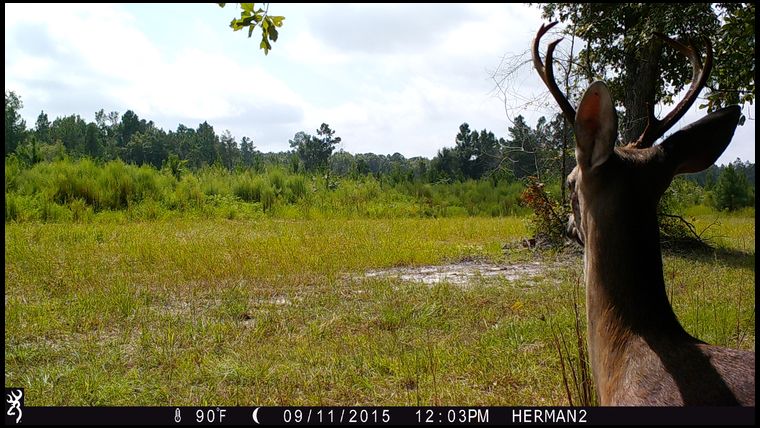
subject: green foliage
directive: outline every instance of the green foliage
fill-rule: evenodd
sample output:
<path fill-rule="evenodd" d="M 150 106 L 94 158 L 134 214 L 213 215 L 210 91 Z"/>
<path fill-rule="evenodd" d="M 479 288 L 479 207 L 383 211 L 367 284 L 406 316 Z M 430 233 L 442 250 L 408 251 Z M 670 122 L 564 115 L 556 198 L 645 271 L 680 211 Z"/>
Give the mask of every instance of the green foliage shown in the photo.
<path fill-rule="evenodd" d="M 565 241 L 567 219 L 568 215 L 567 208 L 560 203 L 557 199 L 546 191 L 543 183 L 539 182 L 535 177 L 530 177 L 521 198 L 522 202 L 533 211 L 530 221 L 529 229 L 532 233 L 534 238 L 555 247 L 561 246 Z"/>
<path fill-rule="evenodd" d="M 306 181 L 304 177 L 299 175 L 288 177 L 287 182 L 287 187 L 289 198 L 289 202 L 293 203 L 303 198 L 307 195 L 307 188 Z"/>
<path fill-rule="evenodd" d="M 168 157 L 164 164 L 163 168 L 170 172 L 175 179 L 179 181 L 183 173 L 187 170 L 186 166 L 188 161 L 179 159 L 177 155 L 172 153 Z"/>
<path fill-rule="evenodd" d="M 341 141 L 341 137 L 334 137 L 335 131 L 330 129 L 329 125 L 323 123 L 317 131 L 318 138 L 301 131 L 296 133 L 293 139 L 289 141 L 290 147 L 294 149 L 307 172 L 323 171 L 327 170 L 330 157 L 336 145 Z"/>
<path fill-rule="evenodd" d="M 206 199 L 205 195 L 197 178 L 191 175 L 187 175 L 179 182 L 175 190 L 173 204 L 171 204 L 182 210 L 187 210 L 193 208 L 201 208 L 203 205 Z"/>
<path fill-rule="evenodd" d="M 268 180 L 276 194 L 279 196 L 282 195 L 287 186 L 285 186 L 286 180 L 285 173 L 279 169 L 274 169 L 269 171 L 267 175 Z"/>
<path fill-rule="evenodd" d="M 689 180 L 682 176 L 678 176 L 673 179 L 670 185 L 666 190 L 660 202 L 660 207 L 668 207 L 664 211 L 672 213 L 682 213 L 689 207 L 696 205 L 703 204 L 706 196 L 705 190 L 693 181 Z"/>
<path fill-rule="evenodd" d="M 16 148 L 14 155 L 18 157 L 23 162 L 26 164 L 33 164 L 42 160 L 42 155 L 40 152 L 40 145 L 35 135 L 31 134 L 25 139 L 21 145 Z"/>
<path fill-rule="evenodd" d="M 476 131 L 470 131 L 468 123 L 464 123 L 459 127 L 459 132 L 455 139 L 456 145 L 454 149 L 454 155 L 460 168 L 464 177 L 471 179 L 479 179 L 485 175 L 494 171 L 497 167 L 501 159 L 500 144 L 492 132 L 485 130 L 479 133 Z"/>
<path fill-rule="evenodd" d="M 476 180 L 485 178 L 495 181 L 520 179 L 535 176 L 546 182 L 554 181 L 561 182 L 573 165 L 566 153 L 564 169 L 562 163 L 562 116 L 555 116 L 554 120 L 548 121 L 543 117 L 538 120 L 535 129 L 530 127 L 523 116 L 518 115 L 509 129 L 509 139 L 499 138 L 486 129 L 479 131 L 471 131 L 468 123 L 461 124 L 455 139 L 455 148 L 442 148 L 429 163 L 429 168 L 424 164 L 425 175 L 430 182 L 448 182 L 472 179 Z"/>
<path fill-rule="evenodd" d="M 23 104 L 20 98 L 12 91 L 5 90 L 5 120 L 4 124 L 5 128 L 5 155 L 12 154 L 22 142 L 26 133 L 26 123 L 21 117 L 19 111 L 23 108 Z"/>
<path fill-rule="evenodd" d="M 719 27 L 717 17 L 709 4 L 622 3 L 612 4 L 570 3 L 548 3 L 540 6 L 546 19 L 555 19 L 572 24 L 565 30 L 585 40 L 588 44 L 578 55 L 584 63 L 577 69 L 590 78 L 605 76 L 615 100 L 623 100 L 625 87 L 624 79 L 632 76 L 620 75 L 615 78 L 608 76 L 615 71 L 629 71 L 626 55 L 651 43 L 660 43 L 653 33 L 657 31 L 672 36 L 691 37 L 696 40 L 715 33 Z M 679 53 L 660 57 L 662 74 L 659 78 L 657 101 L 666 101 L 682 90 L 691 77 L 691 66 Z"/>
<path fill-rule="evenodd" d="M 332 153 L 341 140 L 327 124 L 322 124 L 314 137 L 301 131 L 291 142 L 294 151 L 275 153 L 256 152 L 251 139 L 242 136 L 240 147 L 228 130 L 219 137 L 206 121 L 194 129 L 181 125 L 168 133 L 128 110 L 120 120 L 118 113 L 96 112 L 96 123 L 88 123 L 75 115 L 55 119 L 52 123 L 41 112 L 34 132 L 25 132 L 26 137 L 16 151 L 6 156 L 6 221 L 56 220 L 90 221 L 106 217 L 157 219 L 177 215 L 219 216 L 230 219 L 257 218 L 263 215 L 288 218 L 357 217 L 395 218 L 400 217 L 505 216 L 529 213 L 519 202 L 523 186 L 517 179 L 534 173 L 551 188 L 557 187 L 564 175 L 560 160 L 562 123 L 557 115 L 551 122 L 541 118 L 533 129 L 519 116 L 509 130 L 509 140 L 498 138 L 489 130 L 471 131 L 467 123 L 461 124 L 454 148 L 443 148 L 434 159 L 406 158 L 398 152 L 391 155 Z M 711 204 L 715 196 L 696 187 L 680 189 L 674 185 L 668 194 L 678 191 L 678 211 L 690 204 Z M 754 164 L 734 164 L 748 177 L 754 177 Z M 691 179 L 716 183 L 720 168 L 713 168 L 715 179 L 697 174 Z M 563 171 L 573 167 L 569 161 Z M 748 199 L 754 200 L 754 190 Z"/>
<path fill-rule="evenodd" d="M 135 181 L 133 175 L 129 173 L 134 171 L 131 167 L 127 167 L 123 162 L 117 161 L 106 164 L 100 180 L 101 188 L 108 189 L 108 193 L 103 196 L 103 206 L 112 209 L 124 209 L 128 207 L 130 203 L 134 201 L 135 193 Z"/>
<path fill-rule="evenodd" d="M 65 147 L 61 141 L 57 141 L 53 144 L 47 145 L 40 145 L 39 150 L 40 160 L 45 161 L 52 162 L 66 159 L 67 157 L 66 151 Z"/>
<path fill-rule="evenodd" d="M 604 78 L 611 90 L 613 99 L 622 103 L 629 117 L 624 116 L 621 125 L 625 141 L 631 141 L 642 132 L 646 122 L 646 104 L 670 103 L 692 79 L 692 67 L 685 58 L 653 35 L 656 31 L 683 41 L 691 40 L 701 49 L 704 38 L 710 38 L 714 47 L 714 70 L 706 85 L 712 89 L 707 94 L 708 102 L 706 106 L 711 111 L 730 104 L 752 102 L 754 98 L 754 4 L 698 3 L 547 3 L 540 5 L 545 19 L 558 19 L 569 24 L 564 31 L 585 40 L 586 44 L 578 55 L 578 66 L 572 71 L 584 80 Z"/>
<path fill-rule="evenodd" d="M 684 249 L 705 248 L 709 243 L 704 241 L 704 230 L 698 230 L 694 223 L 694 217 L 686 218 L 686 212 L 691 212 L 690 208 L 706 203 L 709 193 L 693 181 L 681 176 L 676 176 L 659 201 L 657 209 L 659 231 L 661 243 L 665 246 L 672 249 Z"/>
<path fill-rule="evenodd" d="M 87 123 L 78 115 L 70 115 L 68 116 L 56 118 L 51 125 L 51 137 L 53 141 L 61 141 L 69 154 L 85 154 L 88 146 L 85 144 L 87 131 Z"/>
<path fill-rule="evenodd" d="M 233 18 L 230 24 L 233 31 L 238 31 L 248 26 L 248 37 L 250 38 L 257 25 L 261 28 L 262 34 L 260 49 L 263 49 L 266 56 L 272 48 L 270 41 L 276 42 L 279 35 L 277 28 L 282 27 L 285 17 L 281 16 L 272 16 L 268 15 L 269 3 L 264 3 L 266 9 L 255 9 L 255 3 L 240 3 L 241 13 L 240 18 Z M 218 3 L 219 7 L 224 7 L 227 3 Z"/>
<path fill-rule="evenodd" d="M 261 198 L 261 188 L 264 182 L 259 178 L 254 178 L 249 174 L 244 174 L 238 178 L 233 185 L 233 194 L 242 200 L 248 202 L 258 202 Z"/>
<path fill-rule="evenodd" d="M 750 185 L 745 175 L 737 171 L 737 169 L 733 164 L 729 164 L 724 168 L 719 177 L 713 193 L 713 201 L 716 208 L 722 210 L 734 211 L 738 209 L 749 205 L 754 202 L 754 189 Z"/>
<path fill-rule="evenodd" d="M 5 162 L 6 221 L 65 221 L 88 222 L 122 213 L 128 218 L 150 220 L 183 214 L 237 218 L 256 218 L 263 214 L 288 218 L 339 217 L 401 218 L 405 217 L 506 216 L 525 213 L 518 200 L 522 187 L 518 182 L 484 180 L 434 184 L 403 180 L 396 182 L 380 180 L 371 175 L 362 175 L 355 178 L 339 177 L 332 179 L 333 186 L 327 188 L 325 176 L 292 174 L 277 166 L 259 174 L 251 169 L 231 172 L 220 166 L 206 167 L 196 172 L 186 171 L 177 178 L 170 168 L 156 169 L 149 165 L 136 166 L 117 160 L 101 164 L 89 159 L 40 162 L 33 165 L 26 164 L 16 156 L 9 156 Z"/>
<path fill-rule="evenodd" d="M 81 199 L 73 199 L 69 204 L 69 209 L 72 214 L 72 220 L 75 222 L 89 222 L 93 217 L 93 211 L 92 207 L 87 204 L 88 203 Z"/>
<path fill-rule="evenodd" d="M 708 95 L 708 102 L 707 107 L 709 111 L 714 111 L 725 105 L 752 103 L 755 97 L 755 3 L 722 3 L 716 7 L 723 23 L 717 33 L 715 42 L 716 60 L 712 74 L 712 89 Z"/>
<path fill-rule="evenodd" d="M 277 199 L 277 195 L 274 189 L 269 182 L 265 182 L 261 187 L 260 194 L 260 200 L 263 208 L 265 212 L 270 211 L 274 205 Z"/>
<path fill-rule="evenodd" d="M 204 194 L 208 196 L 224 196 L 232 194 L 231 181 L 231 174 L 218 165 L 216 165 L 199 170 L 197 175 L 201 183 Z"/>
<path fill-rule="evenodd" d="M 443 148 L 432 161 L 422 157 L 406 158 L 399 153 L 388 155 L 369 153 L 353 155 L 342 150 L 334 152 L 341 140 L 329 126 L 323 123 L 315 136 L 300 131 L 290 142 L 293 151 L 274 153 L 262 153 L 256 150 L 251 139 L 243 135 L 239 145 L 228 130 L 218 136 L 210 124 L 203 122 L 194 129 L 180 124 L 175 131 L 166 132 L 129 109 L 121 118 L 117 112 L 105 113 L 102 109 L 95 113 L 96 121 L 89 123 L 74 115 L 56 118 L 51 124 L 43 111 L 38 118 L 36 130 L 28 135 L 12 155 L 27 164 L 89 157 L 100 163 L 118 159 L 125 163 L 152 166 L 164 170 L 178 181 L 190 171 L 198 173 L 209 165 L 216 165 L 218 170 L 243 171 L 250 169 L 256 172 L 279 170 L 288 173 L 324 174 L 324 188 L 334 190 L 342 178 L 349 177 L 356 179 L 371 174 L 382 183 L 393 186 L 405 182 L 450 183 L 472 179 L 490 181 L 493 185 L 531 174 L 539 175 L 545 181 L 556 180 L 562 174 L 553 152 L 557 146 L 556 121 L 539 120 L 536 129 L 531 129 L 521 116 L 517 118 L 511 142 L 497 137 L 488 130 L 470 131 L 468 123 L 461 125 L 455 148 Z M 208 195 L 231 195 L 233 191 L 228 178 L 220 177 L 204 183 L 203 190 Z M 291 198 L 281 178 L 274 176 L 271 181 L 278 197 Z"/>

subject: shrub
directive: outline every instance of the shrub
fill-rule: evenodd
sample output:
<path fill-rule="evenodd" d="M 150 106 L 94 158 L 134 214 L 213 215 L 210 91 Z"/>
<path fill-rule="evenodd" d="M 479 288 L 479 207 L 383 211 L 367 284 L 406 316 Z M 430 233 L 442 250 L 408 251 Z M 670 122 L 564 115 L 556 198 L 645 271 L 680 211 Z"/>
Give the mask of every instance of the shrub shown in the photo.
<path fill-rule="evenodd" d="M 541 240 L 553 246 L 559 246 L 565 242 L 566 219 L 568 218 L 568 209 L 552 196 L 545 191 L 543 183 L 539 182 L 535 177 L 530 177 L 521 198 L 522 202 L 533 211 L 529 221 L 529 228 L 537 241 Z"/>
<path fill-rule="evenodd" d="M 20 197 L 12 193 L 5 193 L 5 222 L 14 221 L 20 221 L 22 217 L 22 209 L 20 201 L 19 202 Z"/>
<path fill-rule="evenodd" d="M 278 169 L 274 169 L 268 173 L 268 180 L 273 190 L 277 195 L 281 195 L 285 188 L 285 183 L 286 181 L 284 173 Z"/>
<path fill-rule="evenodd" d="M 294 202 L 301 199 L 306 196 L 307 192 L 307 188 L 306 181 L 304 177 L 300 175 L 296 175 L 289 178 L 286 185 L 290 192 L 288 200 L 290 202 Z"/>
<path fill-rule="evenodd" d="M 127 208 L 130 203 L 134 200 L 135 192 L 135 185 L 134 180 L 127 167 L 122 161 L 116 160 L 106 164 L 102 175 L 99 181 L 99 186 L 103 193 L 102 200 L 104 208 L 115 210 Z"/>
<path fill-rule="evenodd" d="M 192 175 L 189 174 L 184 176 L 175 190 L 175 205 L 180 209 L 185 210 L 192 207 L 195 208 L 201 208 L 205 200 L 205 195 L 201 189 L 199 181 Z"/>
<path fill-rule="evenodd" d="M 72 220 L 76 222 L 90 222 L 93 216 L 93 211 L 92 207 L 87 204 L 84 200 L 80 199 L 75 199 L 69 203 L 69 208 L 71 212 L 72 216 Z"/>
<path fill-rule="evenodd" d="M 261 188 L 263 185 L 263 181 L 259 178 L 253 178 L 248 174 L 246 174 L 237 179 L 233 185 L 233 194 L 242 200 L 248 202 L 256 202 L 260 201 L 261 195 Z"/>
<path fill-rule="evenodd" d="M 261 198 L 260 196 L 260 201 L 265 212 L 270 211 L 274 205 L 276 200 L 276 194 L 273 188 L 266 182 L 261 188 L 260 192 Z"/>

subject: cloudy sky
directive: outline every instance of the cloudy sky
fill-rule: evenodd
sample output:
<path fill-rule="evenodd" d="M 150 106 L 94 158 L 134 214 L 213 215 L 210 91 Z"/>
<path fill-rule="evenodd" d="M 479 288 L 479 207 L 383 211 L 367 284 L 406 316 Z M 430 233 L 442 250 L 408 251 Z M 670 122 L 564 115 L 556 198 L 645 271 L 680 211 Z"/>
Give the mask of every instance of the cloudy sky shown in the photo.
<path fill-rule="evenodd" d="M 286 17 L 280 36 L 267 57 L 259 50 L 260 32 L 248 39 L 243 31 L 234 33 L 227 25 L 240 12 L 235 3 L 222 8 L 214 4 L 73 5 L 5 4 L 5 88 L 17 92 L 25 106 L 21 113 L 31 127 L 42 109 L 52 118 L 76 113 L 91 122 L 97 110 L 125 112 L 128 108 L 166 130 L 176 130 L 178 124 L 194 127 L 207 120 L 219 134 L 228 129 L 238 139 L 248 135 L 260 151 L 289 150 L 288 142 L 298 130 L 314 133 L 321 123 L 327 122 L 343 140 L 341 149 L 351 152 L 433 157 L 441 147 L 452 145 L 460 123 L 467 122 L 476 130 L 486 129 L 506 138 L 509 119 L 522 113 L 532 126 L 538 117 L 552 112 L 546 106 L 525 107 L 521 100 L 547 96 L 532 68 L 527 66 L 510 81 L 509 113 L 494 89 L 492 74 L 504 59 L 526 54 L 531 40 L 541 23 L 539 8 L 516 4 L 422 4 L 302 5 L 273 3 L 269 13 Z M 743 110 L 750 120 L 738 129 L 733 142 L 717 163 L 729 162 L 737 157 L 754 162 L 754 107 Z M 691 110 L 675 129 L 705 114 Z"/>

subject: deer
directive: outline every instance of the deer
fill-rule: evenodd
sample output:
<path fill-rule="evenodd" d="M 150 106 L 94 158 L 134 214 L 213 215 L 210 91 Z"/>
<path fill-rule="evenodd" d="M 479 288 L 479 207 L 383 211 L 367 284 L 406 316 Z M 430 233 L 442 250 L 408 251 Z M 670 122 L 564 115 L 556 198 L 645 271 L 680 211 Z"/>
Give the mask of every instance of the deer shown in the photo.
<path fill-rule="evenodd" d="M 656 119 L 653 105 L 647 105 L 647 124 L 643 133 L 634 141 L 618 146 L 617 114 L 610 90 L 603 81 L 593 81 L 582 96 L 576 111 L 556 83 L 553 72 L 553 52 L 560 39 L 548 44 L 544 64 L 539 55 L 539 40 L 557 21 L 540 28 L 532 43 L 532 55 L 534 66 L 573 129 L 576 139 L 576 166 L 566 178 L 572 211 L 568 220 L 568 231 L 584 248 L 583 265 L 586 296 L 587 338 L 591 370 L 600 404 L 604 406 L 755 406 L 755 352 L 710 345 L 690 335 L 678 321 L 666 294 L 657 217 L 658 202 L 677 174 L 700 172 L 714 163 L 730 143 L 740 118 L 740 108 L 735 105 L 720 109 L 671 134 L 658 144 L 653 144 L 684 115 L 705 85 L 712 66 L 712 45 L 706 40 L 705 61 L 691 42 L 687 45 L 656 32 L 658 37 L 688 58 L 692 67 L 692 81 L 683 99 L 662 119 Z"/>

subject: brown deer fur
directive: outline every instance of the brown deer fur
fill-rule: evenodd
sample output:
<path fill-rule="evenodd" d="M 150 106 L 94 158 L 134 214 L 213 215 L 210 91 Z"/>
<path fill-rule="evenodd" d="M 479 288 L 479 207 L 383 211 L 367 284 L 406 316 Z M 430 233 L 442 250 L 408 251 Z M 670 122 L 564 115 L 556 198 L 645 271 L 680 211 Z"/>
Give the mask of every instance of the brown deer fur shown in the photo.
<path fill-rule="evenodd" d="M 730 142 L 740 117 L 738 106 L 726 107 L 671 135 L 658 145 L 653 144 L 686 113 L 704 86 L 712 68 L 712 46 L 707 39 L 704 63 L 695 46 L 685 45 L 662 34 L 655 35 L 687 57 L 693 68 L 693 80 L 684 98 L 661 120 L 654 117 L 654 105 L 649 105 L 647 128 L 638 139 L 616 148 L 617 118 L 610 92 L 603 82 L 594 82 L 586 91 L 576 112 L 554 81 L 552 59 L 558 40 L 548 44 L 545 65 L 539 54 L 539 41 L 557 22 L 541 26 L 531 46 L 534 66 L 575 132 L 577 166 L 568 177 L 573 213 L 568 224 L 568 232 L 584 245 L 584 268 L 586 287 L 589 355 L 595 382 L 602 405 L 652 405 L 755 406 L 755 352 L 723 348 L 706 344 L 688 334 L 679 323 L 666 296 L 657 219 L 657 204 L 676 174 L 702 171 L 715 162 Z"/>
<path fill-rule="evenodd" d="M 726 108 L 710 115 L 671 136 L 659 145 L 641 149 L 632 146 L 616 147 L 617 127 L 614 108 L 607 88 L 601 81 L 590 86 L 579 105 L 575 120 L 577 166 L 568 178 L 574 214 L 570 226 L 584 245 L 584 267 L 586 287 L 589 351 L 594 378 L 602 405 L 735 405 L 754 406 L 754 352 L 723 348 L 706 344 L 688 334 L 679 323 L 667 298 L 663 276 L 656 208 L 660 198 L 676 173 L 702 170 L 714 162 L 730 141 L 738 122 L 740 111 L 736 106 Z"/>

